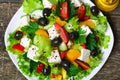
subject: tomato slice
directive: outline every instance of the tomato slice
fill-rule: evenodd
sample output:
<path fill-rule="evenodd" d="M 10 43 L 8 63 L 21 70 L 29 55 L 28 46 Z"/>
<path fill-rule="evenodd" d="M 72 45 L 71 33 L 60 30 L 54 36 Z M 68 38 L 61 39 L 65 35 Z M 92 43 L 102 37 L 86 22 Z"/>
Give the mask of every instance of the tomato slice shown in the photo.
<path fill-rule="evenodd" d="M 64 59 L 67 54 L 67 52 L 60 52 L 60 55 L 61 59 Z"/>
<path fill-rule="evenodd" d="M 13 44 L 12 48 L 19 51 L 23 53 L 25 48 L 21 45 L 19 43 L 14 45 Z"/>
<path fill-rule="evenodd" d="M 45 65 L 42 63 L 41 63 L 37 66 L 36 70 L 38 73 L 42 72 L 42 68 L 43 69 Z"/>
<path fill-rule="evenodd" d="M 63 42 L 67 43 L 69 40 L 68 35 L 64 28 L 58 24 L 54 24 L 55 27 L 57 31 L 60 35 L 60 36 L 63 41 Z"/>
<path fill-rule="evenodd" d="M 86 12 L 84 5 L 81 5 L 78 9 L 77 11 L 78 17 L 80 20 L 84 20 L 83 19 L 85 15 L 85 10 Z"/>
<path fill-rule="evenodd" d="M 65 19 L 69 18 L 69 3 L 67 2 L 63 2 L 60 9 L 60 13 L 61 17 Z"/>

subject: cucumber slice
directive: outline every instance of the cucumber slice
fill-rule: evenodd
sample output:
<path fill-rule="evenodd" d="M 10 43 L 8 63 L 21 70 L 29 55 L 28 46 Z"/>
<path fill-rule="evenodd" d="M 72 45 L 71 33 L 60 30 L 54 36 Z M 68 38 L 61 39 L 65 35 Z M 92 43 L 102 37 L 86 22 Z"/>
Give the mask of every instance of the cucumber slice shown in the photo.
<path fill-rule="evenodd" d="M 66 51 L 68 49 L 66 44 L 63 42 L 62 42 L 58 48 L 60 51 Z"/>

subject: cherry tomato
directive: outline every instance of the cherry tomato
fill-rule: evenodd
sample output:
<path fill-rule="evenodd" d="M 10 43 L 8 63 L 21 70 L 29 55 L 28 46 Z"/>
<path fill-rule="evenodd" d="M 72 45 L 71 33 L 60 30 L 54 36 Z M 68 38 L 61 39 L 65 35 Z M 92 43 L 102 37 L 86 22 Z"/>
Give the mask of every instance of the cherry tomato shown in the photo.
<path fill-rule="evenodd" d="M 19 51 L 23 53 L 25 48 L 21 45 L 19 43 L 14 45 L 13 44 L 12 48 Z"/>
<path fill-rule="evenodd" d="M 45 65 L 42 63 L 41 63 L 37 66 L 36 70 L 38 73 L 42 72 L 43 69 Z"/>
<path fill-rule="evenodd" d="M 78 17 L 80 20 L 84 20 L 83 19 L 85 15 L 85 8 L 82 4 L 78 9 L 77 11 Z"/>
<path fill-rule="evenodd" d="M 63 42 L 67 43 L 69 39 L 68 36 L 68 35 L 64 28 L 58 24 L 54 24 L 54 25 L 56 29 L 60 35 L 60 36 L 63 41 Z"/>
<path fill-rule="evenodd" d="M 60 52 L 60 55 L 61 59 L 64 59 L 67 53 L 68 52 Z"/>
<path fill-rule="evenodd" d="M 62 18 L 67 19 L 69 18 L 69 3 L 67 2 L 63 2 L 60 9 L 60 14 Z"/>

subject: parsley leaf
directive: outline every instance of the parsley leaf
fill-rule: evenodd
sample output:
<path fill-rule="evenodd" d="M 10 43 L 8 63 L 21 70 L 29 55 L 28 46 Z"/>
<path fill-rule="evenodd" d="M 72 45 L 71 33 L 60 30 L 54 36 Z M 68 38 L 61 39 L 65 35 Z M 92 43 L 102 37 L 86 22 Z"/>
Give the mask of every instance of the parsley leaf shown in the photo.
<path fill-rule="evenodd" d="M 86 45 L 87 43 L 87 48 L 92 51 L 93 50 L 97 47 L 96 46 L 95 35 L 93 34 L 89 34 L 87 38 L 87 42 Z"/>
<path fill-rule="evenodd" d="M 22 27 L 21 30 L 29 35 L 32 40 L 35 34 L 35 32 L 38 28 L 38 24 L 35 22 L 29 22 L 29 26 Z"/>
<path fill-rule="evenodd" d="M 78 30 L 79 36 L 77 40 L 75 40 L 75 43 L 80 44 L 78 43 L 82 44 L 86 43 L 86 36 L 85 35 L 86 31 L 82 30 L 82 28 L 81 28 L 79 29 Z"/>
<path fill-rule="evenodd" d="M 76 65 L 71 65 L 71 66 L 67 71 L 69 77 L 77 75 L 80 71 L 80 68 L 75 66 Z"/>
<path fill-rule="evenodd" d="M 70 3 L 70 18 L 71 18 L 76 15 L 76 13 L 74 3 Z"/>
<path fill-rule="evenodd" d="M 31 60 L 30 63 L 30 73 L 34 72 L 32 71 L 36 69 L 37 65 L 41 64 L 39 62 L 35 62 Z"/>

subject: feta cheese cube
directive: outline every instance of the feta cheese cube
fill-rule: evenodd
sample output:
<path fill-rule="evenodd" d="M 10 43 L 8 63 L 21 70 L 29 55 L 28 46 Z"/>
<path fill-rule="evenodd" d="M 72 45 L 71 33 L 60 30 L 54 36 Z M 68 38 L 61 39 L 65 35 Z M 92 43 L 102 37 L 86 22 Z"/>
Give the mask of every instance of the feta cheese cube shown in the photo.
<path fill-rule="evenodd" d="M 40 17 L 44 17 L 43 16 L 42 12 L 43 14 L 43 10 L 36 10 L 31 13 L 31 17 L 35 19 L 39 19 Z"/>
<path fill-rule="evenodd" d="M 28 25 L 29 25 L 30 17 L 28 16 L 23 16 L 22 18 L 21 16 L 20 23 L 20 27 L 22 27 Z"/>
<path fill-rule="evenodd" d="M 48 62 L 51 63 L 60 63 L 61 61 L 61 60 L 58 50 L 54 50 L 51 52 L 51 56 L 48 58 Z"/>
<path fill-rule="evenodd" d="M 92 34 L 92 32 L 88 26 L 83 25 L 81 28 L 82 28 L 82 30 L 86 31 L 85 35 L 88 36 L 91 32 Z"/>
<path fill-rule="evenodd" d="M 51 8 L 52 6 L 52 4 L 48 1 L 50 0 L 43 0 L 44 9 L 45 8 Z"/>
<path fill-rule="evenodd" d="M 70 1 L 75 4 L 73 5 L 76 7 L 82 6 L 80 5 L 82 4 L 80 0 L 72 0 Z"/>
<path fill-rule="evenodd" d="M 54 24 L 49 30 L 48 28 L 49 37 L 52 41 L 55 37 L 59 37 L 59 35 L 55 28 Z"/>
<path fill-rule="evenodd" d="M 28 37 L 27 39 L 27 36 L 23 36 L 23 38 L 21 40 L 20 44 L 26 48 L 29 47 L 31 41 Z"/>
<path fill-rule="evenodd" d="M 32 45 L 29 49 L 27 55 L 28 58 L 36 62 L 37 62 L 39 61 L 33 58 L 40 55 L 37 53 L 38 47 L 37 47 L 34 45 Z"/>
<path fill-rule="evenodd" d="M 87 49 L 81 49 L 81 55 L 78 59 L 83 61 L 86 62 L 88 61 L 90 54 L 91 51 Z"/>

